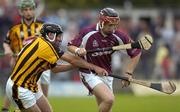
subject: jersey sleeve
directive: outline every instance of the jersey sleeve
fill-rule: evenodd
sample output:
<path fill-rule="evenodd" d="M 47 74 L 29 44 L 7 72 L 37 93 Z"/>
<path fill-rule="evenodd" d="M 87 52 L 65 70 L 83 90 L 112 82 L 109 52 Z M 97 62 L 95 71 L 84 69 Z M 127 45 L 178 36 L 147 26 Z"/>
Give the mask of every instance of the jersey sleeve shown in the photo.
<path fill-rule="evenodd" d="M 122 43 L 126 44 L 134 42 L 128 34 L 122 31 L 119 30 L 115 33 L 117 33 L 118 37 L 120 37 L 120 39 L 124 42 Z M 141 53 L 141 49 L 130 49 L 126 50 L 128 55 L 132 58 L 136 56 L 140 53 Z"/>
<path fill-rule="evenodd" d="M 14 37 L 17 37 L 17 34 L 15 33 L 16 29 L 16 26 L 20 23 L 16 23 L 18 24 L 13 25 L 10 27 L 9 28 L 8 32 L 7 32 L 5 37 L 3 41 L 3 42 L 8 44 L 12 44 L 13 41 L 12 41 Z"/>
<path fill-rule="evenodd" d="M 39 57 L 42 58 L 47 61 L 51 64 L 54 65 L 57 61 L 63 54 L 65 52 L 61 51 L 56 51 L 51 44 L 50 46 L 50 43 L 44 42 L 43 42 L 41 43 L 40 44 L 38 54 Z"/>

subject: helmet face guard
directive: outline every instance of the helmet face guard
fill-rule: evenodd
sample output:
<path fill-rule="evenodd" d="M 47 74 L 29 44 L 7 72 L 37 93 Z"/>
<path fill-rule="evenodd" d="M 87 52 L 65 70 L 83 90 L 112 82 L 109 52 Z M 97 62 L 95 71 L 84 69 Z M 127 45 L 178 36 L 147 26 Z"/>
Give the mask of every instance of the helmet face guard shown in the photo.
<path fill-rule="evenodd" d="M 50 41 L 50 42 L 54 42 L 56 38 L 56 35 L 58 34 L 54 33 L 53 36 L 48 36 L 48 34 L 46 34 L 46 39 Z"/>
<path fill-rule="evenodd" d="M 103 24 L 101 23 L 105 24 L 108 23 L 118 25 L 120 21 L 119 17 L 112 17 L 104 16 L 100 16 L 100 23 Z"/>
<path fill-rule="evenodd" d="M 120 21 L 119 15 L 118 14 L 114 9 L 110 8 L 105 8 L 101 10 L 100 13 L 99 20 L 100 24 L 100 28 L 102 29 L 104 25 L 105 24 L 109 23 L 110 24 L 118 25 Z"/>

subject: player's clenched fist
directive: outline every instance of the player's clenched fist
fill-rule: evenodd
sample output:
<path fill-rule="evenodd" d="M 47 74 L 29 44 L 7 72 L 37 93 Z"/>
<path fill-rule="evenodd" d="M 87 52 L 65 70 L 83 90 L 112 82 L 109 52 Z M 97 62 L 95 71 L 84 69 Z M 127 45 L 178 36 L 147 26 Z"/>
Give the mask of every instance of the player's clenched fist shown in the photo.
<path fill-rule="evenodd" d="M 100 67 L 99 68 L 98 66 L 94 68 L 94 72 L 95 71 L 97 75 L 103 76 L 107 76 L 108 74 L 108 72 L 104 69 Z"/>
<path fill-rule="evenodd" d="M 121 81 L 122 85 L 122 89 L 124 87 L 128 87 L 130 84 L 130 82 L 125 80 L 123 80 Z M 131 80 L 132 78 L 132 74 L 127 72 L 123 75 L 129 79 L 127 80 Z"/>
<path fill-rule="evenodd" d="M 85 53 L 87 53 L 85 48 L 78 48 L 75 50 L 75 54 L 79 56 L 83 56 L 87 54 Z"/>

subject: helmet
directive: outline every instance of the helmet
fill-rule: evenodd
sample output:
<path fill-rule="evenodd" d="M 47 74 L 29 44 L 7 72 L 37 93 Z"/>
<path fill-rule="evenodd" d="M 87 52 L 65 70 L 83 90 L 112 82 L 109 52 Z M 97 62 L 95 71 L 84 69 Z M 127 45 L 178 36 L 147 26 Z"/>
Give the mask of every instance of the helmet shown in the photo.
<path fill-rule="evenodd" d="M 100 27 L 104 27 L 102 26 L 106 23 L 117 24 L 118 26 L 120 19 L 119 18 L 119 14 L 117 13 L 118 12 L 111 8 L 105 8 L 101 10 L 100 13 L 99 22 L 100 20 Z"/>
<path fill-rule="evenodd" d="M 53 33 L 59 34 L 63 33 L 61 26 L 56 24 L 50 23 L 46 23 L 44 24 L 43 24 L 41 29 L 40 32 L 42 35 L 43 36 L 44 36 L 48 33 L 50 32 Z"/>
<path fill-rule="evenodd" d="M 35 8 L 35 4 L 34 0 L 20 0 L 18 4 L 18 8 L 21 9 L 25 9 L 23 8 L 30 7 Z"/>
<path fill-rule="evenodd" d="M 45 25 L 44 23 L 40 31 L 40 32 L 44 38 L 49 40 L 50 41 L 54 41 L 55 38 L 54 36 L 54 39 L 50 40 L 52 39 L 49 39 L 47 35 L 49 32 L 54 33 L 55 33 L 55 36 L 59 35 L 57 34 L 62 34 L 63 32 L 61 26 L 56 24 L 49 23 L 45 23 Z"/>

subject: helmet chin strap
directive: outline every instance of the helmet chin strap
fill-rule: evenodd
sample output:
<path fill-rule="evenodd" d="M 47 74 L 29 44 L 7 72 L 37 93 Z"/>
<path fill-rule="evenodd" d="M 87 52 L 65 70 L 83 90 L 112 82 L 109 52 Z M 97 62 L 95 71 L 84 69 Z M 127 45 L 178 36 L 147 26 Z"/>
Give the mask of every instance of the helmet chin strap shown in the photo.
<path fill-rule="evenodd" d="M 104 22 L 100 23 L 100 29 L 103 29 L 104 25 Z"/>
<path fill-rule="evenodd" d="M 48 35 L 46 33 L 46 37 L 50 42 L 54 42 L 56 37 L 56 33 L 55 32 L 53 39 L 50 39 Z"/>

